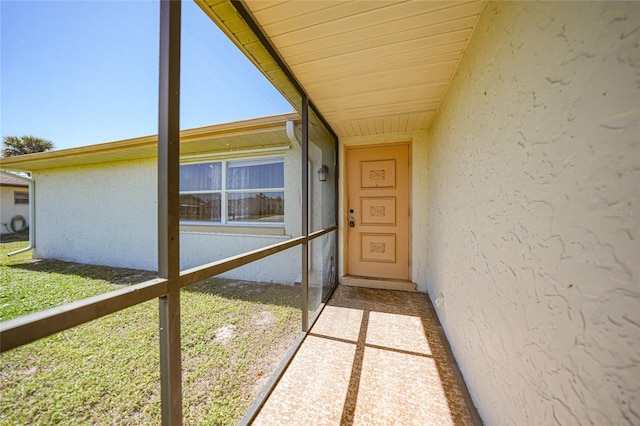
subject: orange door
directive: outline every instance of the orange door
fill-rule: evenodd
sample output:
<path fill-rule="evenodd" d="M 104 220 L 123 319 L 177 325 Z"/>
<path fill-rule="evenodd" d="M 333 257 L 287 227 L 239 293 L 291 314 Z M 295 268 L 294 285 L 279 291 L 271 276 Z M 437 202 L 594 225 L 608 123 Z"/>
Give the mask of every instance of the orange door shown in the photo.
<path fill-rule="evenodd" d="M 351 275 L 378 278 L 409 280 L 409 145 L 399 145 L 348 149 L 347 155 L 347 183 L 348 187 L 347 214 L 347 273 Z"/>

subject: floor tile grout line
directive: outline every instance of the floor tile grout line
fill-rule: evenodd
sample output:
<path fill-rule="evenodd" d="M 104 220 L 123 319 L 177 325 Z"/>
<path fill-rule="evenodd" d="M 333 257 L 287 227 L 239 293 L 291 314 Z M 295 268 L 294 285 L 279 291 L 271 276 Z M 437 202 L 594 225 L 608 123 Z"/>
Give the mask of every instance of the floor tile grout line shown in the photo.
<path fill-rule="evenodd" d="M 402 349 L 368 343 L 365 341 L 363 345 L 365 348 L 369 348 L 393 352 L 407 355 L 426 358 L 433 359 L 435 355 L 411 351 Z M 309 336 L 319 338 L 325 339 L 347 344 L 353 344 L 357 345 L 359 343 L 357 341 L 326 335 L 315 333 L 309 333 Z"/>
<path fill-rule="evenodd" d="M 344 403 L 340 424 L 343 425 L 352 425 L 353 423 L 360 383 L 361 376 L 364 357 L 365 342 L 368 327 L 369 315 L 369 310 L 363 310 L 363 314 L 361 322 L 358 340 L 356 345 L 356 349 L 351 370 L 351 374 Z"/>

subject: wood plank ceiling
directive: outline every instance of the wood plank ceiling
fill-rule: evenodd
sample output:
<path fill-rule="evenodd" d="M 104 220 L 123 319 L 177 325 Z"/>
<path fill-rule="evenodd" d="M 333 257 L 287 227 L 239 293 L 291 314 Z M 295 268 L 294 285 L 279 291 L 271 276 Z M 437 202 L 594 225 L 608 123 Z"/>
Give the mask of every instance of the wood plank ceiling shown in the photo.
<path fill-rule="evenodd" d="M 484 6 L 483 2 L 388 1 L 336 1 L 330 0 L 308 1 L 245 0 L 245 4 L 286 63 L 320 111 L 340 137 L 420 130 L 428 129 L 466 47 Z"/>

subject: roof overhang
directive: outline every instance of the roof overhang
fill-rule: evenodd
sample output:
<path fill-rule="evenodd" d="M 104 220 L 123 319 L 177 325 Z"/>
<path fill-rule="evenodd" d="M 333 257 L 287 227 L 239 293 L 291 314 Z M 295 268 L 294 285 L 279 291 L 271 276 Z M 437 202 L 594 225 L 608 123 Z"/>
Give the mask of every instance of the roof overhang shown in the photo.
<path fill-rule="evenodd" d="M 349 2 L 332 0 L 312 1 L 250 0 L 235 1 L 222 0 L 195 0 L 201 7 L 289 101 L 299 110 L 300 96 L 295 86 L 300 85 L 339 137 L 423 130 L 429 129 L 485 5 L 483 1 L 458 2 L 374 0 Z M 252 25 L 252 20 L 278 54 L 275 60 L 252 29 Z M 296 80 L 292 83 L 277 64 L 280 59 Z M 239 10 L 250 18 L 243 19 Z"/>
<path fill-rule="evenodd" d="M 202 154 L 224 153 L 229 156 L 235 152 L 241 152 L 291 145 L 285 129 L 287 121 L 300 122 L 300 116 L 296 113 L 284 114 L 184 130 L 180 134 L 180 155 L 186 157 L 195 157 Z M 27 172 L 50 169 L 153 158 L 157 157 L 157 135 L 136 138 L 61 150 L 22 155 L 14 157 L 0 158 L 0 169 Z"/>
<path fill-rule="evenodd" d="M 0 175 L 0 187 L 22 188 L 28 188 L 28 184 L 27 184 L 22 181 L 21 180 L 10 177 L 8 177 L 4 175 Z"/>

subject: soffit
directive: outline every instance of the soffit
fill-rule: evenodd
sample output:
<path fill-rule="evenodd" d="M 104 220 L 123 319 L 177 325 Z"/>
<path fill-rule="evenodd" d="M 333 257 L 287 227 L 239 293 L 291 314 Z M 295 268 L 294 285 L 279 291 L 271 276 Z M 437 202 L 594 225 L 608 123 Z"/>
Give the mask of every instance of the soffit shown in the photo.
<path fill-rule="evenodd" d="M 429 129 L 484 6 L 484 2 L 387 1 L 359 1 L 351 2 L 327 0 L 315 1 L 243 0 L 246 6 L 317 108 L 340 137 Z M 283 94 L 288 90 L 280 75 L 274 74 L 274 62 L 264 58 L 264 48 L 237 22 L 239 18 L 224 1 L 202 0 L 200 4 Z"/>
<path fill-rule="evenodd" d="M 290 120 L 299 123 L 301 117 L 296 113 L 267 117 L 185 130 L 180 132 L 180 156 L 191 156 L 202 154 L 224 153 L 228 155 L 245 150 L 289 146 L 290 142 L 286 133 L 286 122 Z M 153 158 L 157 157 L 157 135 L 60 150 L 4 158 L 0 158 L 0 169 L 18 171 L 32 171 L 68 167 L 74 167 Z"/>

